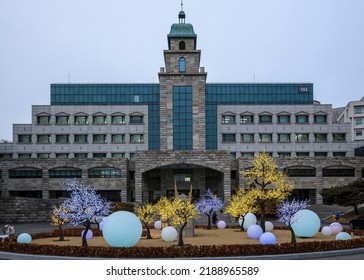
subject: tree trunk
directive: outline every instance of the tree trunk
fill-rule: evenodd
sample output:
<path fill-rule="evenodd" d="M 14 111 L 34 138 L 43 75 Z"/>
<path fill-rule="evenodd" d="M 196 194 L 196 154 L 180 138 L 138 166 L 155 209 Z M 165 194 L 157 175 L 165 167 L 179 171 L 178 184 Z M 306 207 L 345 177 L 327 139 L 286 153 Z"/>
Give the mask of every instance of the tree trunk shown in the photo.
<path fill-rule="evenodd" d="M 147 223 L 143 222 L 144 225 L 147 231 L 146 234 L 146 239 L 153 239 L 151 235 L 149 227 Z"/>
<path fill-rule="evenodd" d="M 208 218 L 208 222 L 207 229 L 211 229 L 212 228 L 211 225 L 211 214 L 208 214 L 204 213 L 206 214 Z"/>
<path fill-rule="evenodd" d="M 241 215 L 240 217 L 242 220 L 241 224 L 240 225 L 240 229 L 243 233 L 244 231 L 244 225 L 245 219 L 245 215 Z"/>
<path fill-rule="evenodd" d="M 266 230 L 265 229 L 265 204 L 266 203 L 262 202 L 260 204 L 260 215 L 261 213 L 260 221 L 261 227 L 263 230 L 263 234 Z"/>
<path fill-rule="evenodd" d="M 90 230 L 91 225 L 89 220 L 87 221 L 86 221 L 84 225 L 85 225 L 86 228 L 83 233 L 82 238 L 82 247 L 88 247 L 87 239 L 86 238 L 88 230 Z"/>
<path fill-rule="evenodd" d="M 64 236 L 64 232 L 62 226 L 63 225 L 58 225 L 59 231 L 60 232 L 59 235 L 59 241 L 65 241 Z"/>
<path fill-rule="evenodd" d="M 289 224 L 289 228 L 291 232 L 291 243 L 296 243 L 296 240 L 295 233 L 291 225 L 292 224 Z"/>
<path fill-rule="evenodd" d="M 178 246 L 184 246 L 183 235 L 183 230 L 185 227 L 187 223 L 184 223 L 179 229 L 178 244 Z"/>
<path fill-rule="evenodd" d="M 357 204 L 354 204 L 354 213 L 357 215 L 359 215 L 359 209 Z"/>

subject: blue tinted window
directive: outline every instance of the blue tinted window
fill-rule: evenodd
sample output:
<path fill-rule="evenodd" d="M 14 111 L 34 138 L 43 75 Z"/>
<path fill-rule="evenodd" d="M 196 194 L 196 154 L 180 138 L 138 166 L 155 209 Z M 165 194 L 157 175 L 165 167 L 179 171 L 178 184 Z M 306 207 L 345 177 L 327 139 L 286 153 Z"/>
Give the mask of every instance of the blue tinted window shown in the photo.
<path fill-rule="evenodd" d="M 179 72 L 182 73 L 186 72 L 186 59 L 182 57 L 182 58 L 179 59 Z"/>
<path fill-rule="evenodd" d="M 192 119 L 192 86 L 179 86 L 177 87 L 173 87 L 173 150 L 192 150 L 193 146 L 192 135 L 193 137 L 192 126 L 193 126 Z"/>

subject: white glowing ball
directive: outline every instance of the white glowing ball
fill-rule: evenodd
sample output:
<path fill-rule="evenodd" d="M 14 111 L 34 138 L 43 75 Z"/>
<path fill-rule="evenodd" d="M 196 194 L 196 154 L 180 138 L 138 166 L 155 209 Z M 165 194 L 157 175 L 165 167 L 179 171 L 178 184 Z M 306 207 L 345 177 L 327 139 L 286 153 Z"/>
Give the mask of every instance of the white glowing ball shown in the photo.
<path fill-rule="evenodd" d="M 130 212 L 124 211 L 119 211 L 113 213 L 108 217 L 104 223 L 103 228 L 103 236 L 105 240 L 110 246 L 115 247 L 131 247 L 138 243 L 142 235 L 142 225 L 140 221 L 136 215 Z"/>
<path fill-rule="evenodd" d="M 255 215 L 251 213 L 247 213 L 244 218 L 243 228 L 246 230 L 246 229 L 250 227 L 249 226 L 257 223 L 257 219 Z M 239 218 L 239 224 L 241 227 L 242 220 L 243 219 Z"/>
<path fill-rule="evenodd" d="M 167 242 L 172 242 L 176 240 L 178 234 L 176 229 L 170 226 L 166 226 L 168 227 L 163 228 L 161 232 L 161 236 L 162 240 L 166 241 Z"/>
<path fill-rule="evenodd" d="M 335 239 L 338 240 L 351 240 L 352 238 L 352 237 L 349 233 L 345 232 L 341 232 L 337 234 Z"/>
<path fill-rule="evenodd" d="M 299 210 L 296 214 L 295 213 L 291 219 L 292 220 L 296 221 L 292 223 L 292 227 L 296 235 L 300 237 L 305 237 L 307 238 L 312 237 L 317 234 L 320 229 L 321 223 L 319 216 L 314 212 L 310 210 L 304 209 L 303 210 Z"/>
<path fill-rule="evenodd" d="M 226 222 L 221 220 L 222 221 L 220 221 L 216 224 L 218 229 L 225 229 L 226 227 Z"/>
<path fill-rule="evenodd" d="M 90 230 L 88 230 L 86 234 L 86 239 L 91 239 L 93 236 L 93 232 Z M 85 230 L 83 230 L 81 234 L 81 236 L 82 238 Z"/>
<path fill-rule="evenodd" d="M 154 228 L 158 230 L 161 230 L 162 225 L 161 221 L 157 220 L 159 221 L 155 221 L 154 224 Z"/>
<path fill-rule="evenodd" d="M 20 234 L 17 238 L 17 242 L 19 243 L 23 243 L 27 244 L 31 243 L 32 239 L 31 235 L 27 233 L 24 233 Z"/>
<path fill-rule="evenodd" d="M 266 221 L 265 224 L 265 229 L 268 233 L 269 232 L 273 231 L 274 226 L 272 222 L 268 221 Z"/>
<path fill-rule="evenodd" d="M 276 237 L 273 233 L 269 232 L 266 232 L 262 234 L 259 239 L 260 243 L 260 244 L 265 245 L 275 245 L 277 240 L 276 241 Z"/>
<path fill-rule="evenodd" d="M 259 239 L 263 233 L 263 229 L 258 225 L 254 224 L 250 226 L 249 227 L 247 230 L 247 234 L 249 238 L 254 239 Z"/>
<path fill-rule="evenodd" d="M 329 236 L 333 234 L 333 232 L 330 226 L 325 226 L 321 229 L 321 233 L 326 236 Z"/>
<path fill-rule="evenodd" d="M 330 226 L 332 230 L 333 234 L 337 234 L 341 232 L 342 232 L 343 228 L 341 224 L 337 222 L 334 222 L 330 224 Z"/>

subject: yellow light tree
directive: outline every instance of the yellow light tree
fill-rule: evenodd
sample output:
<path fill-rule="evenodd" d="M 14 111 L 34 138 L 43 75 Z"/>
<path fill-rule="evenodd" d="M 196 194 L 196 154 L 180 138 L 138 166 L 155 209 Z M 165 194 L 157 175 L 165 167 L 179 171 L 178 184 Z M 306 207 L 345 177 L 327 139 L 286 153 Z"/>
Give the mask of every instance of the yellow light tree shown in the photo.
<path fill-rule="evenodd" d="M 224 213 L 229 214 L 233 217 L 238 218 L 236 219 L 241 219 L 242 221 L 240 225 L 241 231 L 244 231 L 244 226 L 243 226 L 246 214 L 250 212 L 250 213 L 254 213 L 258 211 L 259 209 L 258 205 L 257 205 L 256 201 L 253 200 L 252 197 L 247 194 L 248 191 L 240 187 L 236 189 L 236 193 L 231 197 L 231 199 L 225 209 Z"/>
<path fill-rule="evenodd" d="M 157 216 L 156 206 L 152 204 L 148 203 L 147 204 L 138 206 L 136 209 L 137 216 L 144 225 L 147 231 L 147 235 L 146 238 L 148 239 L 152 239 L 149 226 L 150 223 L 154 222 Z"/>
<path fill-rule="evenodd" d="M 53 205 L 52 213 L 51 218 L 51 225 L 58 226 L 59 232 L 59 241 L 65 241 L 64 236 L 63 227 L 64 223 L 68 221 L 67 217 L 67 213 L 66 209 L 62 206 L 56 207 L 58 206 Z"/>
<path fill-rule="evenodd" d="M 253 161 L 252 167 L 242 172 L 242 174 L 245 178 L 246 182 L 250 189 L 247 189 L 247 195 L 254 201 L 255 201 L 260 211 L 260 223 L 263 230 L 265 233 L 265 219 L 266 209 L 276 205 L 281 201 L 287 198 L 291 193 L 293 189 L 293 185 L 288 180 L 284 172 L 278 170 L 277 165 L 273 158 L 265 153 L 260 153 Z"/>
<path fill-rule="evenodd" d="M 161 197 L 155 206 L 156 211 L 160 218 L 163 227 L 164 224 L 170 225 L 171 220 L 173 215 L 174 215 L 174 209 L 173 209 L 171 204 L 171 200 L 166 197 Z"/>

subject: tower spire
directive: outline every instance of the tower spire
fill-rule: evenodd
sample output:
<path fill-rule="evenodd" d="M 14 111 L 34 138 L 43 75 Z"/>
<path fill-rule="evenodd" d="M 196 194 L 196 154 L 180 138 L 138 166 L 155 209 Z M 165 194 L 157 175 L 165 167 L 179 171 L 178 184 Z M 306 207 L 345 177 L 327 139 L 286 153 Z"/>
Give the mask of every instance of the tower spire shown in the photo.
<path fill-rule="evenodd" d="M 183 0 L 181 0 L 181 11 L 183 11 Z"/>
<path fill-rule="evenodd" d="M 183 10 L 183 0 L 181 0 L 181 11 L 179 13 L 179 23 L 185 23 L 185 14 Z"/>

